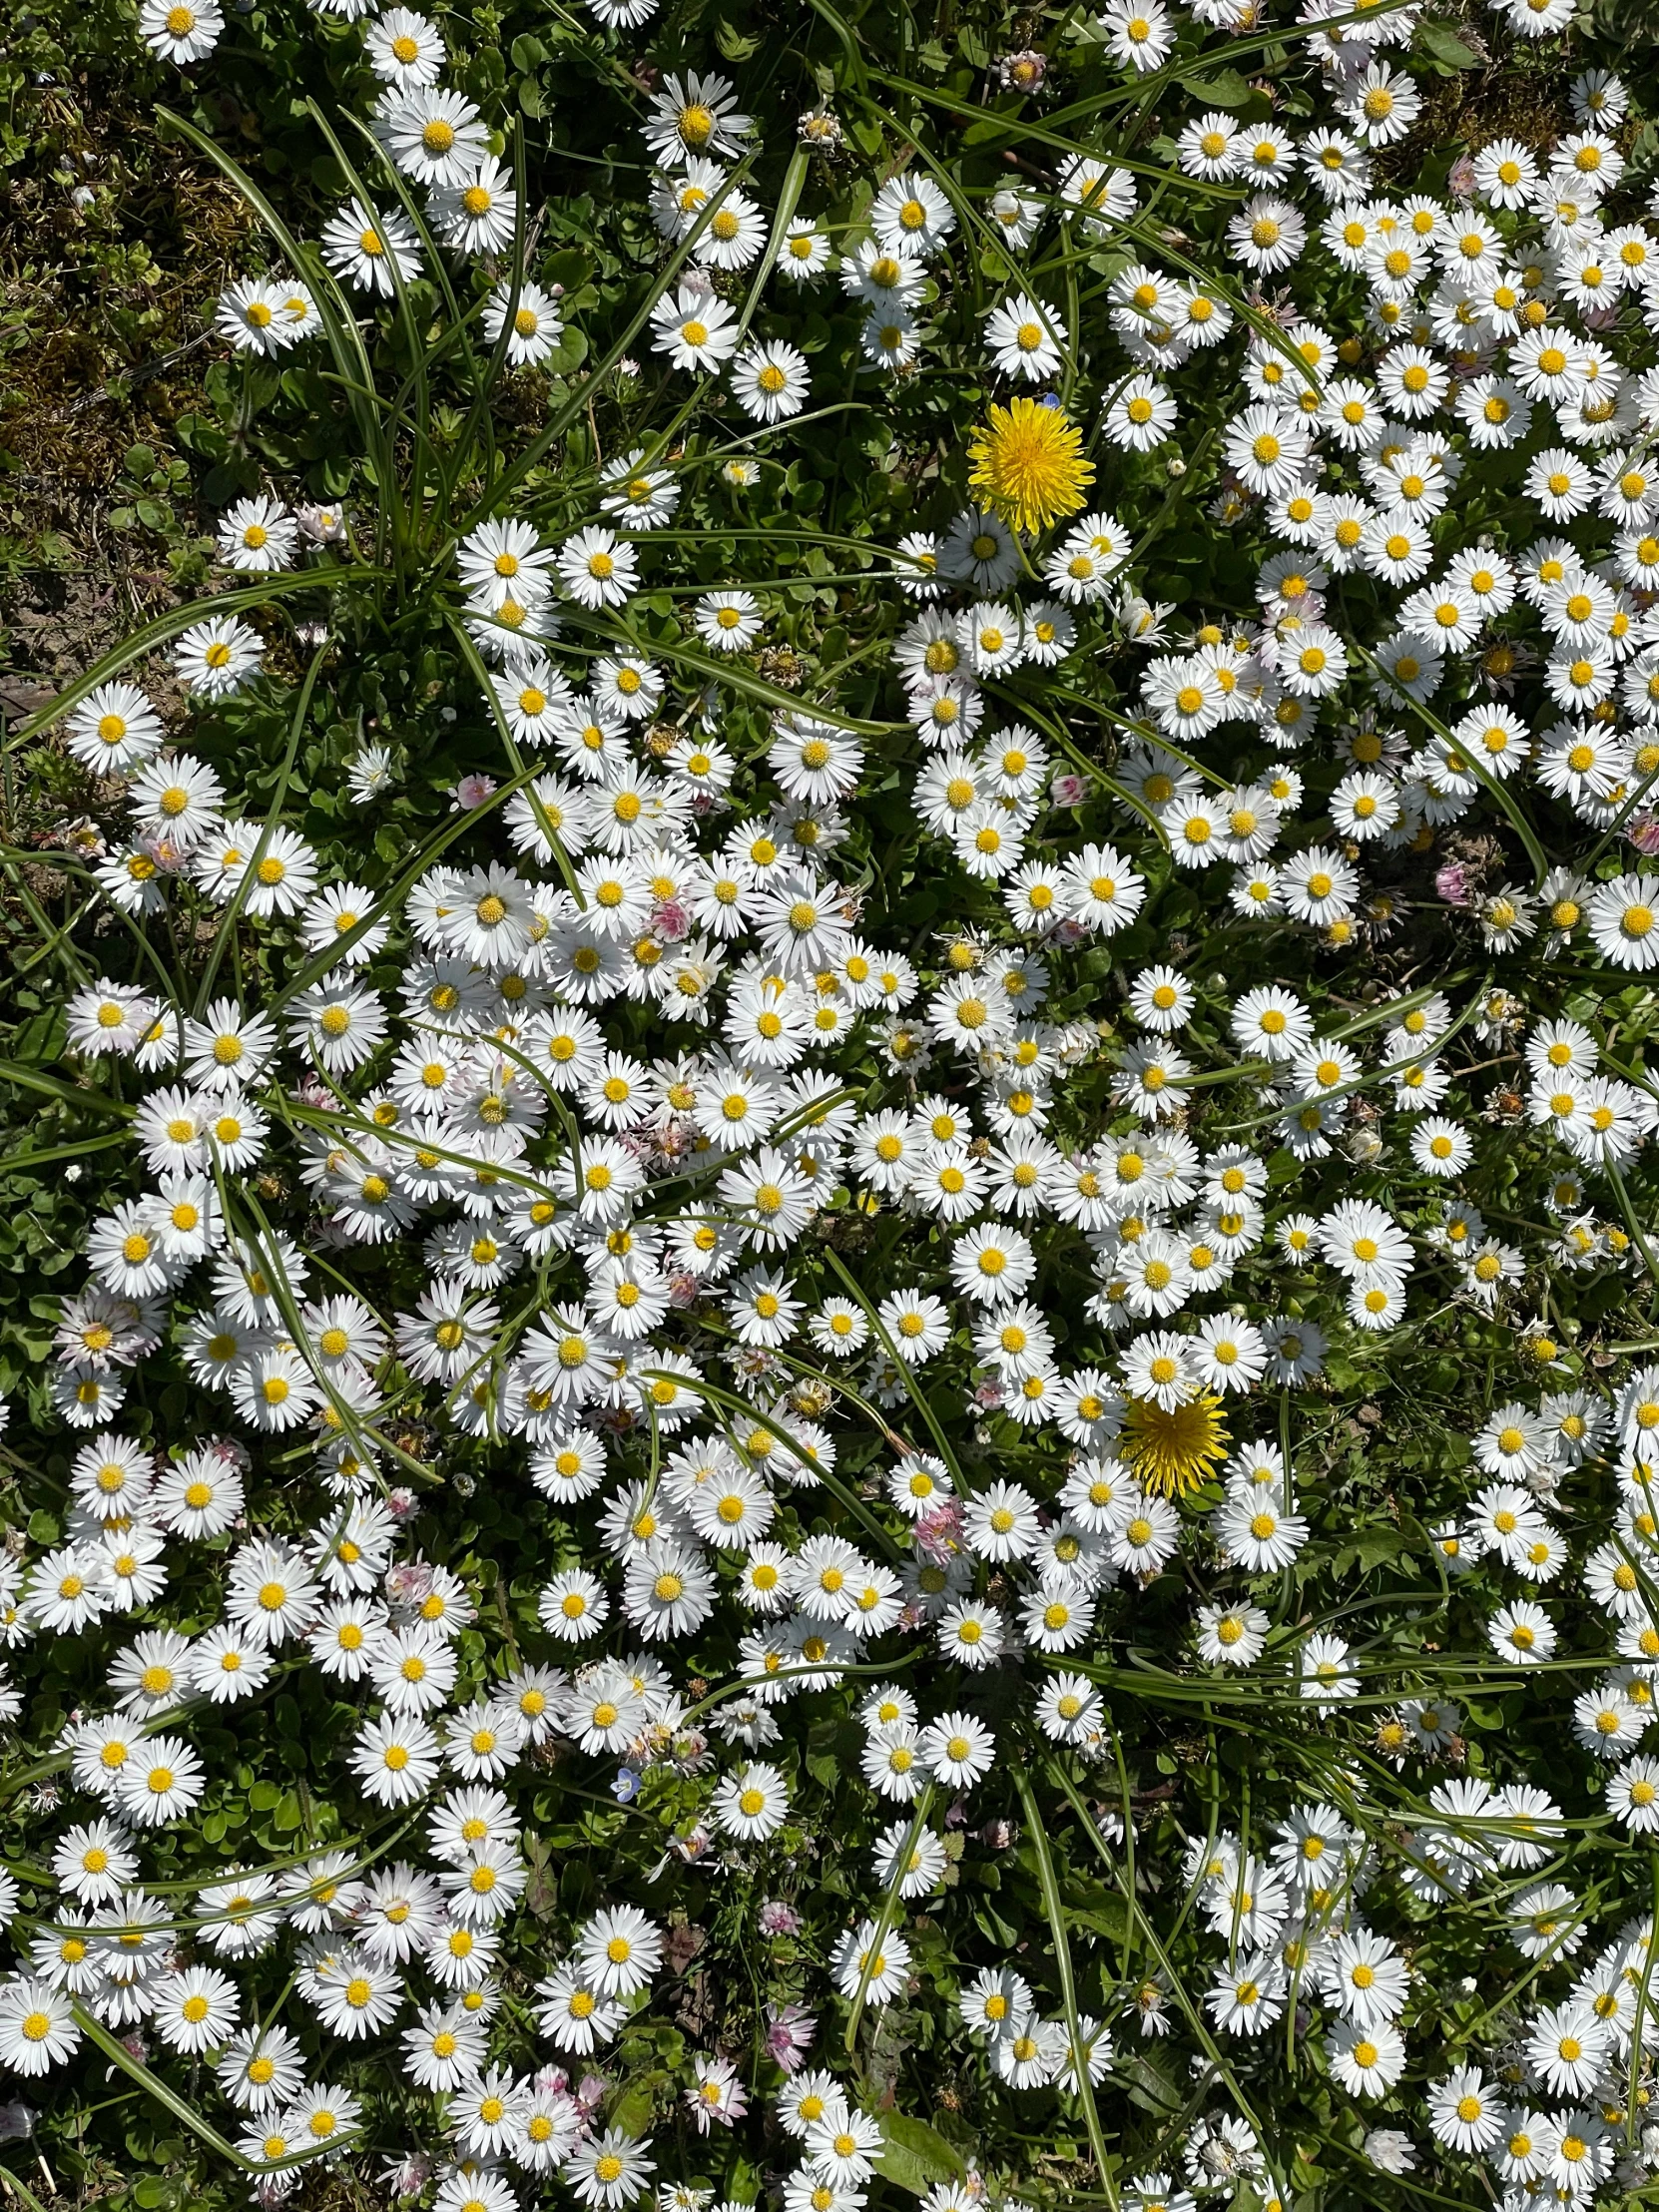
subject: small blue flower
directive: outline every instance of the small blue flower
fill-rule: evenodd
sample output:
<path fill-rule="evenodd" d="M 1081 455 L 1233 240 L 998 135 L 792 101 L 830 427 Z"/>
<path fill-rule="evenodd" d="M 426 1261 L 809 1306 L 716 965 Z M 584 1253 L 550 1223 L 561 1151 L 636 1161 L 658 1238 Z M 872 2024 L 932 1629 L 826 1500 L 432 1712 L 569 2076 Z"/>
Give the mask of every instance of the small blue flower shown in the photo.
<path fill-rule="evenodd" d="M 629 1804 L 637 1797 L 640 1786 L 640 1775 L 635 1771 L 624 1766 L 619 1770 L 611 1785 L 613 1794 L 620 1804 Z"/>

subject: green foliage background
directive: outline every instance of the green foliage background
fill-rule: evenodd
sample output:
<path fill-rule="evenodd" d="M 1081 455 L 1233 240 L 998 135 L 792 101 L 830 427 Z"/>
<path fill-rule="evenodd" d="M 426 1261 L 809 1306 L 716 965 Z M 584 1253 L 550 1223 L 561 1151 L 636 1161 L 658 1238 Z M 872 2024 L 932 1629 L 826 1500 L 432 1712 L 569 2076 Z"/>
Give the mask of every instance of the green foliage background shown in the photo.
<path fill-rule="evenodd" d="M 722 459 L 762 442 L 717 391 L 687 401 L 629 335 L 660 288 L 665 256 L 647 209 L 639 65 L 724 64 L 764 126 L 753 187 L 770 208 L 790 177 L 794 116 L 823 98 L 844 121 L 845 159 L 812 173 L 812 212 L 848 220 L 907 144 L 971 193 L 1053 160 L 1058 137 L 1146 165 L 1148 233 L 1163 223 L 1166 116 L 1177 97 L 1295 121 L 1308 100 L 1273 33 L 1143 88 L 1085 64 L 1069 80 L 1064 115 L 1029 110 L 986 74 L 1010 47 L 1054 40 L 1060 9 L 679 5 L 637 39 L 605 42 L 554 0 L 441 11 L 461 88 L 510 133 L 534 213 L 533 268 L 562 286 L 569 333 L 549 368 L 507 376 L 480 411 L 458 358 L 424 356 L 438 293 L 421 283 L 372 345 L 375 388 L 408 396 L 395 422 L 366 418 L 315 351 L 277 366 L 222 359 L 201 319 L 222 280 L 268 262 L 256 219 L 209 143 L 240 164 L 282 224 L 311 237 L 368 151 L 342 119 L 369 104 L 356 30 L 262 0 L 238 15 L 213 64 L 184 78 L 143 54 L 125 6 L 55 0 L 23 17 L 0 65 L 0 152 L 11 194 L 0 245 L 0 580 L 12 729 L 117 642 L 204 589 L 217 510 L 271 480 L 387 517 L 376 575 L 343 577 L 310 718 L 265 690 L 207 717 L 211 757 L 237 764 L 251 815 L 276 807 L 336 869 L 383 889 L 450 829 L 448 789 L 501 753 L 443 609 L 450 538 L 511 466 L 518 509 L 554 535 L 586 518 L 598 459 L 671 431 L 687 488 L 667 570 L 634 610 L 642 644 L 677 651 L 691 591 L 763 573 L 778 613 L 727 735 L 754 751 L 780 698 L 822 698 L 875 726 L 890 712 L 883 657 L 903 611 L 870 583 L 880 548 L 962 497 L 964 432 L 991 396 L 978 370 L 943 363 L 911 389 L 856 377 L 856 319 L 832 293 L 775 323 L 813 360 L 816 411 L 742 493 L 721 479 Z M 1072 1938 L 1079 2005 L 1103 2014 L 1161 1962 L 1196 1989 L 1197 1939 L 1178 1899 L 1183 1838 L 1318 1786 L 1340 1795 L 1349 1748 L 1256 1684 L 1179 1680 L 1166 1665 L 1192 1594 L 1171 1576 L 1140 1599 L 1106 1679 L 1122 1746 L 1115 1774 L 999 1769 L 975 1810 L 1020 1828 L 1013 1850 L 969 1853 L 909 1933 L 920 1975 L 942 1997 L 980 1961 L 1012 1952 L 1058 2001 L 1057 1925 Z M 1471 1486 L 1465 1435 L 1531 1373 L 1513 1327 L 1448 1304 L 1402 1333 L 1341 1350 L 1297 1417 L 1298 1491 L 1316 1534 L 1272 1600 L 1281 1622 L 1321 1610 L 1347 1626 L 1372 1673 L 1361 1709 L 1440 1685 L 1461 1703 L 1470 1772 L 1545 1777 L 1561 1763 L 1561 1716 L 1484 1660 L 1477 1612 L 1433 1570 L 1424 1522 Z M 14 737 L 4 756 L 0 913 L 0 1378 L 17 1415 L 0 1451 L 0 1513 L 37 1548 L 60 1533 L 68 1448 L 43 1421 L 42 1363 L 90 1216 L 126 1175 L 119 1077 L 96 1087 L 62 1059 L 67 986 L 131 954 L 51 835 L 72 815 L 115 826 L 116 803 L 49 741 Z M 789 1995 L 860 1910 L 874 1813 L 858 1789 L 854 1689 L 790 1713 L 790 1755 L 813 1816 L 718 1886 L 672 1863 L 648 1897 L 683 1936 L 670 2004 L 620 2044 L 616 2116 L 672 2135 L 686 2053 L 712 2036 L 760 2056 L 765 1999 Z M 886 2202 L 979 2161 L 1045 2202 L 1100 2202 L 1075 2100 L 986 2101 L 974 2059 L 931 2001 L 893 2005 L 859 2023 L 850 2063 L 887 2118 Z M 256 1720 L 194 1723 L 215 1780 L 199 1819 L 153 1839 L 154 1887 L 184 1899 L 234 1861 L 256 1866 L 358 1837 L 335 1797 L 340 1737 L 355 1715 L 311 1669 L 290 1668 Z M 0 2149 L 0 2183 L 22 2198 L 169 2212 L 242 2201 L 243 2184 L 193 2128 L 203 2084 L 173 2065 L 174 2104 L 107 2053 L 88 2053 L 39 2103 L 36 2136 Z M 430 1473 L 424 1539 L 481 1597 L 463 1668 L 481 1684 L 538 1641 L 535 1592 L 576 1534 L 472 1445 L 437 1447 L 418 1390 L 401 1405 L 400 1446 Z M 531 1980 L 603 1893 L 644 1887 L 697 1788 L 615 1807 L 602 1763 L 566 1759 L 528 1796 L 535 1877 L 510 1969 Z M 1550 114 L 1561 93 L 1558 57 L 1492 49 L 1488 18 L 1442 12 L 1419 28 L 1412 62 L 1432 93 L 1423 122 L 1382 167 L 1436 188 L 1462 149 Z M 1249 542 L 1203 520 L 1230 390 L 1184 420 L 1188 474 L 1172 483 L 1155 457 L 1120 465 L 1119 505 L 1146 518 L 1143 588 L 1186 609 L 1248 609 L 1257 565 Z M 1191 974 L 1221 977 L 1192 1034 L 1224 1058 L 1227 997 L 1280 972 L 1275 941 L 1218 924 L 1195 887 L 1169 880 L 1135 931 L 1079 961 L 1057 1014 L 1113 1017 L 1107 974 L 1183 946 Z M 1300 2208 L 1452 2201 L 1366 2166 L 1357 2122 L 1291 2024 L 1264 2114 Z M 901 943 L 996 906 L 925 858 L 896 759 L 865 781 L 847 859 Z M 1414 2051 L 1433 2074 L 1494 2029 L 1488 1957 L 1500 1892 L 1453 1916 L 1420 1915 Z M 27 1756 L 101 1688 L 98 1639 L 43 1641 L 27 1658 L 28 1709 L 0 1770 L 0 1858 L 28 1870 L 54 1761 Z M 1100 2109 L 1121 2174 L 1193 2108 L 1182 2065 L 1129 2035 Z M 1554 1294 L 1569 1365 L 1594 1378 L 1655 1334 L 1654 1282 L 1611 1277 Z M 1573 1824 L 1579 1883 L 1609 1922 L 1659 1903 L 1659 1864 L 1591 1815 Z M 1643 113 L 1659 112 L 1651 8 L 1597 4 L 1575 36 L 1574 59 L 1618 62 Z M 1067 740 L 1102 765 L 1126 708 L 1127 655 L 1092 660 L 1064 702 Z M 817 1273 L 885 1285 L 901 1225 L 843 1208 L 826 1221 Z M 367 736 L 398 747 L 406 777 L 365 842 L 340 772 Z M 1592 1013 L 1634 1058 L 1659 1015 L 1651 993 L 1627 982 L 1559 997 L 1559 1010 Z M 992 250 L 966 255 L 932 316 L 976 326 L 1005 274 Z M 129 1418 L 152 1441 L 194 1431 L 200 1397 L 178 1379 L 130 1400 Z M 1057 276 L 1057 304 L 1087 319 L 1127 254 L 1098 252 Z M 969 1463 L 1016 1467 L 1022 1447 L 976 1441 L 943 1378 L 929 1408 Z M 422 2125 L 394 2065 L 372 2061 L 378 2146 Z M 1471 992 L 1481 978 L 1431 918 L 1410 951 L 1437 983 Z M 749 2193 L 765 2150 L 681 2141 L 725 2193 Z M 292 972 L 280 934 L 246 932 L 236 952 L 250 997 Z M 381 2202 L 367 2166 L 306 2179 L 303 2206 Z M 1514 474 L 1494 465 L 1461 509 L 1467 535 L 1513 511 Z M 213 1546 L 169 1593 L 175 1620 L 216 1613 Z M 258 1523 L 291 1520 L 281 1453 L 267 1453 L 249 1505 Z M 756 1945 L 754 1908 L 787 1894 L 807 1916 L 800 1939 Z M 1416 1785 L 1360 1752 L 1376 1801 L 1408 1821 Z M 388 1299 L 413 1296 L 416 1258 L 391 1251 L 372 1262 Z M 881 1436 L 849 1431 L 840 1468 L 850 1485 L 879 1462 Z M 1133 1815 L 1133 1856 L 1096 1849 L 1094 1812 Z M 1329 974 L 1311 985 L 1322 1018 L 1365 1018 Z M 1099 1118 L 1106 1069 L 1070 1094 L 1079 1128 Z M 273 665 L 297 686 L 309 661 L 285 632 Z M 1491 1147 L 1490 1211 L 1522 1170 Z M 1051 1285 L 1057 1312 L 1087 1295 L 1081 1264 Z M 1041 714 L 1055 691 L 1014 680 L 1009 705 Z M 1213 1101 L 1213 1124 L 1252 1110 L 1243 1084 Z M 297 623 L 321 605 L 312 570 L 291 607 Z M 698 1665 L 719 1682 L 732 1656 L 714 1639 Z M 174 943 L 164 957 L 199 976 L 202 947 Z M 1640 124 L 1628 152 L 1651 159 L 1655 126 Z M 593 372 L 632 350 L 638 375 Z"/>

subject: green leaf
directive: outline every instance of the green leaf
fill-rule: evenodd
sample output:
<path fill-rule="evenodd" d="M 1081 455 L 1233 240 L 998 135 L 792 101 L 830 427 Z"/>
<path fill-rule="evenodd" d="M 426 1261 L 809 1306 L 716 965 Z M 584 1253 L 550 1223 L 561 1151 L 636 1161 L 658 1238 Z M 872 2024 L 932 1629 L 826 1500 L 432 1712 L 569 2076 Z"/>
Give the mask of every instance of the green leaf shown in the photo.
<path fill-rule="evenodd" d="M 879 2115 L 884 2144 L 876 2160 L 877 2169 L 885 2178 L 914 2195 L 923 2196 L 937 2184 L 962 2178 L 968 2169 L 959 2151 L 927 2123 L 892 2110 Z"/>
<path fill-rule="evenodd" d="M 558 344 L 548 356 L 545 365 L 550 374 L 566 376 L 574 372 L 585 361 L 588 351 L 588 341 L 583 330 L 568 326 L 564 329 Z"/>
<path fill-rule="evenodd" d="M 741 62 L 751 59 L 760 49 L 762 41 L 758 37 L 743 32 L 727 19 L 721 18 L 716 27 L 716 40 L 724 57 L 730 61 Z"/>
<path fill-rule="evenodd" d="M 93 1091 L 73 1085 L 36 1068 L 9 1061 L 0 1061 L 0 1080 L 69 1104 L 131 1120 L 134 1108 Z"/>
<path fill-rule="evenodd" d="M 1129 2099 L 1145 2109 L 1163 2116 L 1179 2111 L 1184 2101 L 1180 2090 L 1153 2062 L 1139 2052 L 1121 2047 L 1113 2054 L 1113 2074 L 1129 2083 Z"/>
<path fill-rule="evenodd" d="M 591 257 L 576 248 L 547 255 L 540 273 L 548 284 L 557 284 L 567 293 L 581 288 L 593 274 L 594 265 Z"/>
<path fill-rule="evenodd" d="M 1228 109 L 1245 107 L 1256 95 L 1255 90 L 1239 71 L 1223 67 L 1210 76 L 1190 81 L 1185 89 L 1196 102 L 1210 106 Z"/>
<path fill-rule="evenodd" d="M 1433 59 L 1452 69 L 1461 71 L 1480 66 L 1480 58 L 1451 27 L 1432 20 L 1420 22 L 1417 28 L 1417 41 Z"/>
<path fill-rule="evenodd" d="M 1127 1911 L 1122 1899 L 1103 1894 L 1099 1903 L 1084 1909 L 1068 1903 L 1066 1919 L 1068 1924 L 1121 1942 L 1127 1930 Z"/>
<path fill-rule="evenodd" d="M 1022 1764 L 1016 1761 L 1011 1772 L 1028 1828 L 1030 1848 L 1036 1864 L 1054 1959 L 1059 1975 L 1070 2061 L 1087 2128 L 1096 2175 L 1105 2191 L 1111 2192 L 1110 2159 L 1090 2074 L 1089 2046 L 1083 2034 L 1067 1931 L 1067 1910 L 1055 1871 L 1052 1852 L 1038 1799 Z"/>
<path fill-rule="evenodd" d="M 629 2135 L 637 2138 L 645 2133 L 651 2122 L 655 2087 L 667 2079 L 666 2075 L 654 2072 L 637 2076 L 613 2108 L 610 2117 L 611 2124 Z"/>
<path fill-rule="evenodd" d="M 1390 1527 L 1372 1527 L 1359 1534 L 1350 1548 L 1362 1570 L 1366 1572 L 1398 1556 L 1405 1547 L 1405 1540 L 1397 1529 Z M 1342 1568 L 1339 1557 L 1338 1572 Z"/>
<path fill-rule="evenodd" d="M 72 2007 L 76 2023 L 87 2037 L 169 2113 L 181 2121 L 207 2145 L 246 2173 L 256 2170 L 249 2160 L 176 2092 L 130 2052 L 127 2047 L 78 2003 Z"/>

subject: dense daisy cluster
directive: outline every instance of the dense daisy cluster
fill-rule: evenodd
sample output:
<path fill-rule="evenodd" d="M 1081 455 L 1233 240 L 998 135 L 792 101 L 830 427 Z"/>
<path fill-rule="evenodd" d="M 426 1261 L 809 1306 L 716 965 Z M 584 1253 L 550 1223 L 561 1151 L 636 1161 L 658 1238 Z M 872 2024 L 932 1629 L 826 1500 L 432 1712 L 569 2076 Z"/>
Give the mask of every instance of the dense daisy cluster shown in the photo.
<path fill-rule="evenodd" d="M 584 55 L 628 82 L 651 293 L 557 425 L 657 381 L 660 412 L 540 473 L 533 444 L 441 538 L 421 583 L 465 772 L 419 817 L 417 716 L 341 708 L 350 819 L 330 833 L 282 803 L 314 693 L 352 681 L 338 639 L 412 559 L 374 492 L 247 491 L 216 522 L 224 591 L 71 688 L 48 721 L 104 810 L 65 830 L 90 892 L 57 1087 L 115 1120 L 49 1353 L 24 1385 L 44 1475 L 0 1561 L 1 1718 L 29 1736 L 27 1853 L 0 1882 L 17 1957 L 0 1991 L 0 2056 L 39 2097 L 81 2065 L 163 2082 L 266 2207 L 347 2160 L 387 2198 L 465 2212 L 559 2202 L 850 2212 L 906 2189 L 934 2212 L 1100 2191 L 1135 2212 L 1423 2184 L 1535 2212 L 1651 2185 L 1652 1882 L 1626 1844 L 1657 1835 L 1659 1374 L 1640 1318 L 1656 1268 L 1641 1214 L 1659 1101 L 1641 1058 L 1659 937 L 1659 201 L 1630 167 L 1630 91 L 1603 69 L 1566 72 L 1551 143 L 1494 133 L 1424 181 L 1418 7 L 1303 10 L 1295 102 L 1155 74 L 1246 49 L 1258 10 L 1122 0 L 989 72 L 1057 126 L 988 180 L 816 101 L 775 147 L 725 70 L 617 62 L 644 0 L 595 0 Z M 508 141 L 427 15 L 325 0 L 359 50 L 377 156 L 302 248 L 221 293 L 212 323 L 250 376 L 327 353 L 339 391 L 417 299 L 550 411 L 569 367 L 567 301 L 534 253 Z M 738 500 L 851 391 L 914 479 L 893 530 L 852 543 L 779 511 L 773 543 L 813 547 L 826 585 L 779 581 L 764 528 L 718 532 L 709 487 Z M 1163 86 L 1155 159 L 1059 135 L 1049 71 Z M 1155 595 L 1172 505 L 1228 551 L 1197 605 Z M 145 40 L 187 65 L 228 35 L 216 7 L 145 5 Z M 1464 1387 L 1459 1433 L 1404 1456 L 1421 1376 Z M 1560 0 L 1502 0 L 1493 39 L 1553 34 Z M 1028 2098 L 1061 2115 L 1063 2159 L 1020 2148 Z M 1539 1709 L 1558 1748 L 1532 1772 L 1505 1733 Z M 284 1841 L 236 1839 L 258 1790 Z"/>

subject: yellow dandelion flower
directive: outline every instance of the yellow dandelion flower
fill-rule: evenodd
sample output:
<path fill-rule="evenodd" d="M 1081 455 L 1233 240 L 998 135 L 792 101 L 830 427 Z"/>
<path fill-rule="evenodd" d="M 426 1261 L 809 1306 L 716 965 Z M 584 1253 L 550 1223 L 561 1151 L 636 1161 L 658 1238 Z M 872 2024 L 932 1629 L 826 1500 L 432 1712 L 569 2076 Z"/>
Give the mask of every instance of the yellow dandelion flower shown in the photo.
<path fill-rule="evenodd" d="M 968 449 L 972 464 L 969 485 L 1012 526 L 1025 531 L 1040 531 L 1058 517 L 1074 513 L 1084 505 L 1084 488 L 1093 480 L 1094 468 L 1081 454 L 1081 432 L 1059 409 L 1025 397 L 1014 397 L 1007 406 L 992 406 L 987 427 L 976 431 Z"/>
<path fill-rule="evenodd" d="M 1146 1492 L 1181 1497 L 1204 1485 L 1226 1458 L 1231 1440 L 1218 1395 L 1204 1391 L 1169 1410 L 1148 1399 L 1129 1399 L 1118 1449 L 1123 1460 L 1130 1465 Z"/>

